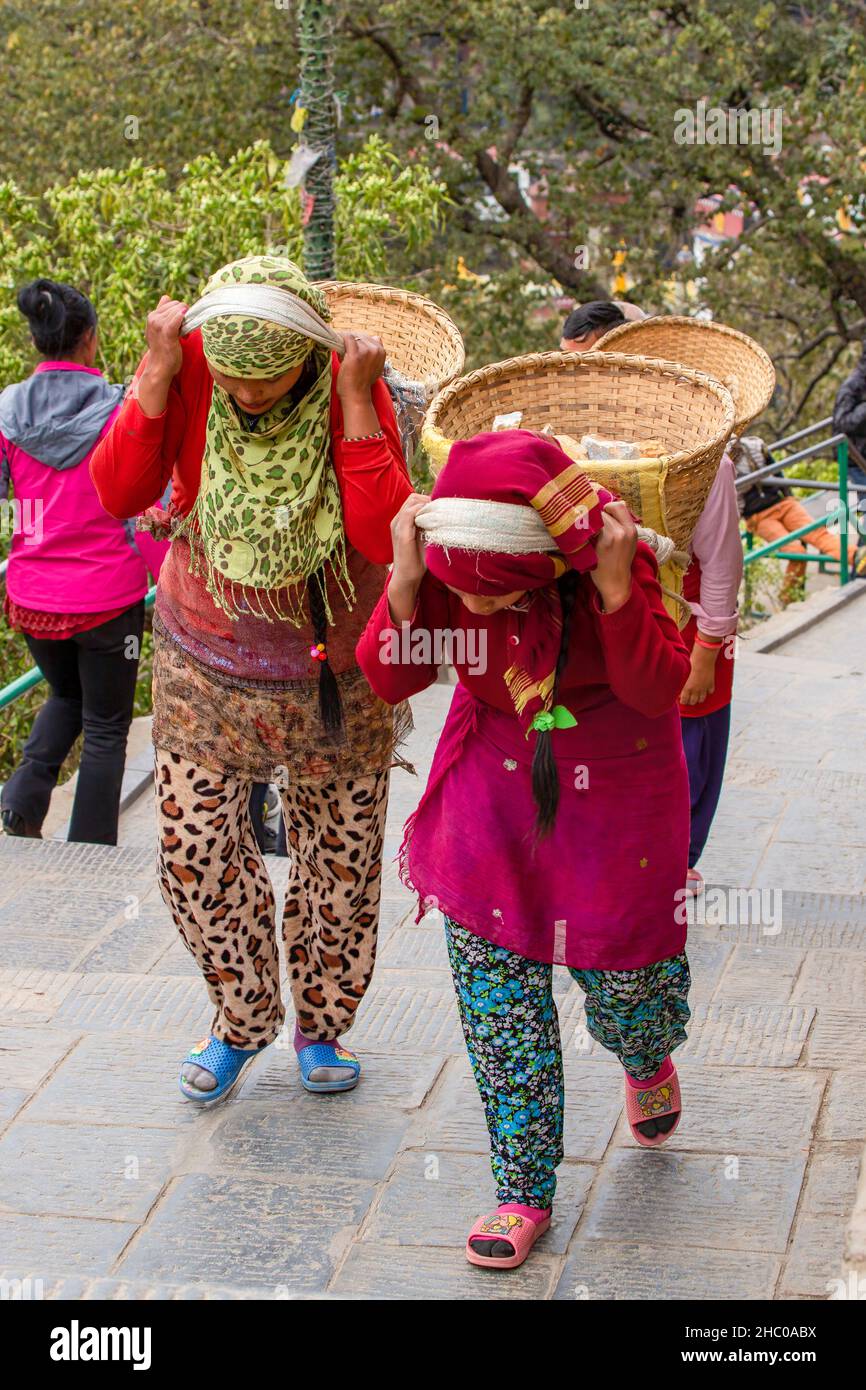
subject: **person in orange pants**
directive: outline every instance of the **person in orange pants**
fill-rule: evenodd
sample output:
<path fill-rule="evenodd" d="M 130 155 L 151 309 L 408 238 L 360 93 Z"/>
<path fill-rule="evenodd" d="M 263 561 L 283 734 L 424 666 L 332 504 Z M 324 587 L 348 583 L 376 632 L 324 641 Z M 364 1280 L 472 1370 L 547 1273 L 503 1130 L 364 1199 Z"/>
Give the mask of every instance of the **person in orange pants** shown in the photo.
<path fill-rule="evenodd" d="M 783 497 L 768 509 L 746 519 L 747 529 L 766 542 L 777 540 L 810 523 L 814 518 L 800 502 L 792 497 Z M 839 561 L 841 554 L 841 539 L 839 535 L 833 535 L 826 527 L 822 526 L 812 530 L 804 539 L 791 541 L 786 549 L 806 555 L 808 549 L 803 540 L 829 558 Z M 807 567 L 805 561 L 790 560 L 787 565 L 785 577 L 780 596 L 783 603 L 788 603 L 795 595 L 805 576 Z M 850 544 L 848 548 L 848 564 L 854 560 L 855 545 Z"/>
<path fill-rule="evenodd" d="M 750 486 L 740 491 L 744 523 L 748 530 L 765 542 L 779 540 L 815 520 L 802 503 L 792 496 L 789 488 L 774 490 L 763 487 L 763 479 L 758 479 Z M 773 461 L 763 441 L 756 437 L 745 437 L 732 441 L 729 448 L 739 479 Z M 803 539 L 791 541 L 786 549 L 806 555 L 810 546 L 829 558 L 839 561 L 841 556 L 841 540 L 839 535 L 834 535 L 823 525 L 811 531 Z M 783 604 L 789 603 L 796 595 L 806 574 L 806 561 L 792 560 L 788 562 L 780 597 Z M 852 532 L 848 548 L 848 564 L 853 561 L 857 538 Z"/>

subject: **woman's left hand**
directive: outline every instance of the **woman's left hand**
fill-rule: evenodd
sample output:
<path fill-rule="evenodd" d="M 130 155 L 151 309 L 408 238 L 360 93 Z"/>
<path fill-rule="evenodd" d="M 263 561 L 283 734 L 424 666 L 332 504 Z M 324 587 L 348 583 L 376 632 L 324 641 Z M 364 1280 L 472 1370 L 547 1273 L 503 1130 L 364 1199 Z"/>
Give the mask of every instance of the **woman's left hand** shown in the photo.
<path fill-rule="evenodd" d="M 343 400 L 361 398 L 369 400 L 372 385 L 382 374 L 386 356 L 385 349 L 380 339 L 369 334 L 344 332 L 345 350 L 337 376 L 337 392 Z"/>
<path fill-rule="evenodd" d="M 598 590 L 606 613 L 610 613 L 624 605 L 630 597 L 632 581 L 632 563 L 636 552 L 637 538 L 636 525 L 625 502 L 618 500 L 605 504 L 603 519 L 604 528 L 596 540 L 597 565 L 590 573 L 593 582 Z"/>
<path fill-rule="evenodd" d="M 680 695 L 680 703 L 687 706 L 700 704 L 714 691 L 716 663 L 721 647 L 716 650 L 710 650 L 696 643 L 691 654 L 691 669 L 689 678 Z"/>

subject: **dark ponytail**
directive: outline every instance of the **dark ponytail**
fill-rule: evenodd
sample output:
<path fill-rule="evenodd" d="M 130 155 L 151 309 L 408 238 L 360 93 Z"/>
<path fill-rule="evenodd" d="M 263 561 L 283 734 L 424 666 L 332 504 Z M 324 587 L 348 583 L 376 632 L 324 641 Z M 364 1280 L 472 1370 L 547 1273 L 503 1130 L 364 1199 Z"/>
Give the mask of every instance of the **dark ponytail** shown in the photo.
<path fill-rule="evenodd" d="M 338 734 L 343 728 L 342 704 L 338 684 L 327 657 L 319 662 L 319 705 L 321 718 L 325 729 L 329 734 Z M 324 576 L 321 568 L 307 578 L 307 585 L 314 643 L 322 643 L 327 653 L 326 639 L 328 627 L 324 591 Z"/>
<path fill-rule="evenodd" d="M 73 287 L 40 277 L 21 288 L 17 296 L 17 304 L 20 312 L 27 318 L 33 340 L 39 352 L 48 358 L 62 358 L 77 348 L 85 334 L 96 327 L 97 319 L 95 310 L 89 299 Z"/>
<path fill-rule="evenodd" d="M 536 742 L 531 771 L 533 796 L 537 810 L 535 829 L 536 841 L 545 838 L 553 828 L 558 807 L 560 792 L 559 776 L 551 744 L 553 732 L 538 730 L 535 734 Z M 557 580 L 562 610 L 562 625 L 560 645 L 555 670 L 551 705 L 556 705 L 560 679 L 567 663 L 572 617 L 580 578 L 575 571 L 570 571 Z"/>

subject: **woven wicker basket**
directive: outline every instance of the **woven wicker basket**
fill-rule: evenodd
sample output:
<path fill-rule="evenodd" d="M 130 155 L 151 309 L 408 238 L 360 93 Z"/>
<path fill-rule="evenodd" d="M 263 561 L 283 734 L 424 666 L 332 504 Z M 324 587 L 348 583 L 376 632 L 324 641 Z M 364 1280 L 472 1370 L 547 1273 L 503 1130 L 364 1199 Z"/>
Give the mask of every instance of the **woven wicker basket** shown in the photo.
<path fill-rule="evenodd" d="M 680 316 L 659 316 L 623 324 L 607 333 L 595 346 L 595 351 L 639 353 L 644 356 L 681 364 L 714 377 L 730 390 L 734 398 L 735 412 L 734 432 L 739 434 L 762 413 L 771 399 L 775 384 L 775 371 L 771 359 L 760 345 L 745 334 L 719 323 Z"/>
<path fill-rule="evenodd" d="M 733 425 L 734 407 L 730 393 L 714 378 L 670 363 L 616 353 L 577 353 L 549 352 L 514 358 L 482 368 L 451 383 L 436 396 L 426 414 L 422 437 L 434 474 L 444 465 L 451 442 L 490 429 L 496 415 L 522 411 L 521 427 L 579 438 L 586 433 L 630 441 L 658 439 L 667 451 L 665 458 L 640 461 L 580 462 L 580 467 L 592 478 L 620 494 L 644 524 L 671 536 L 679 549 L 686 549 L 711 487 Z"/>
<path fill-rule="evenodd" d="M 412 292 L 373 284 L 332 281 L 321 283 L 319 287 L 325 292 L 331 309 L 333 326 L 339 331 L 369 332 L 382 339 L 391 365 L 409 380 L 424 384 L 429 399 L 461 372 L 465 363 L 465 351 L 462 336 L 451 318 L 431 300 Z"/>

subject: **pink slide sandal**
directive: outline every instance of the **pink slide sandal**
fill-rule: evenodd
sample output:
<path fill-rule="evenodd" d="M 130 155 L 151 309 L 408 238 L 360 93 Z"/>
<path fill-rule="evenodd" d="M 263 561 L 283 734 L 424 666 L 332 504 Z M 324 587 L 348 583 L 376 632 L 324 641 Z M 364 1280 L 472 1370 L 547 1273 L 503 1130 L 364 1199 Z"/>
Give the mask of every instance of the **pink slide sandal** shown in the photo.
<path fill-rule="evenodd" d="M 474 1265 L 502 1269 L 516 1268 L 524 1262 L 538 1238 L 549 1229 L 552 1220 L 549 1216 L 540 1222 L 510 1212 L 496 1211 L 477 1220 L 468 1235 L 465 1251 L 467 1260 Z M 487 1257 L 473 1249 L 470 1243 L 473 1238 L 479 1236 L 495 1240 L 505 1240 L 513 1246 L 514 1255 L 506 1257 Z"/>
<path fill-rule="evenodd" d="M 674 1066 L 671 1075 L 661 1082 L 645 1090 L 634 1086 L 624 1077 L 626 1096 L 626 1114 L 632 1134 L 637 1143 L 644 1147 L 658 1147 L 669 1139 L 675 1132 L 680 1121 L 682 1101 L 677 1072 Z M 675 1122 L 667 1132 L 648 1137 L 636 1128 L 639 1123 L 657 1119 L 675 1113 Z"/>

